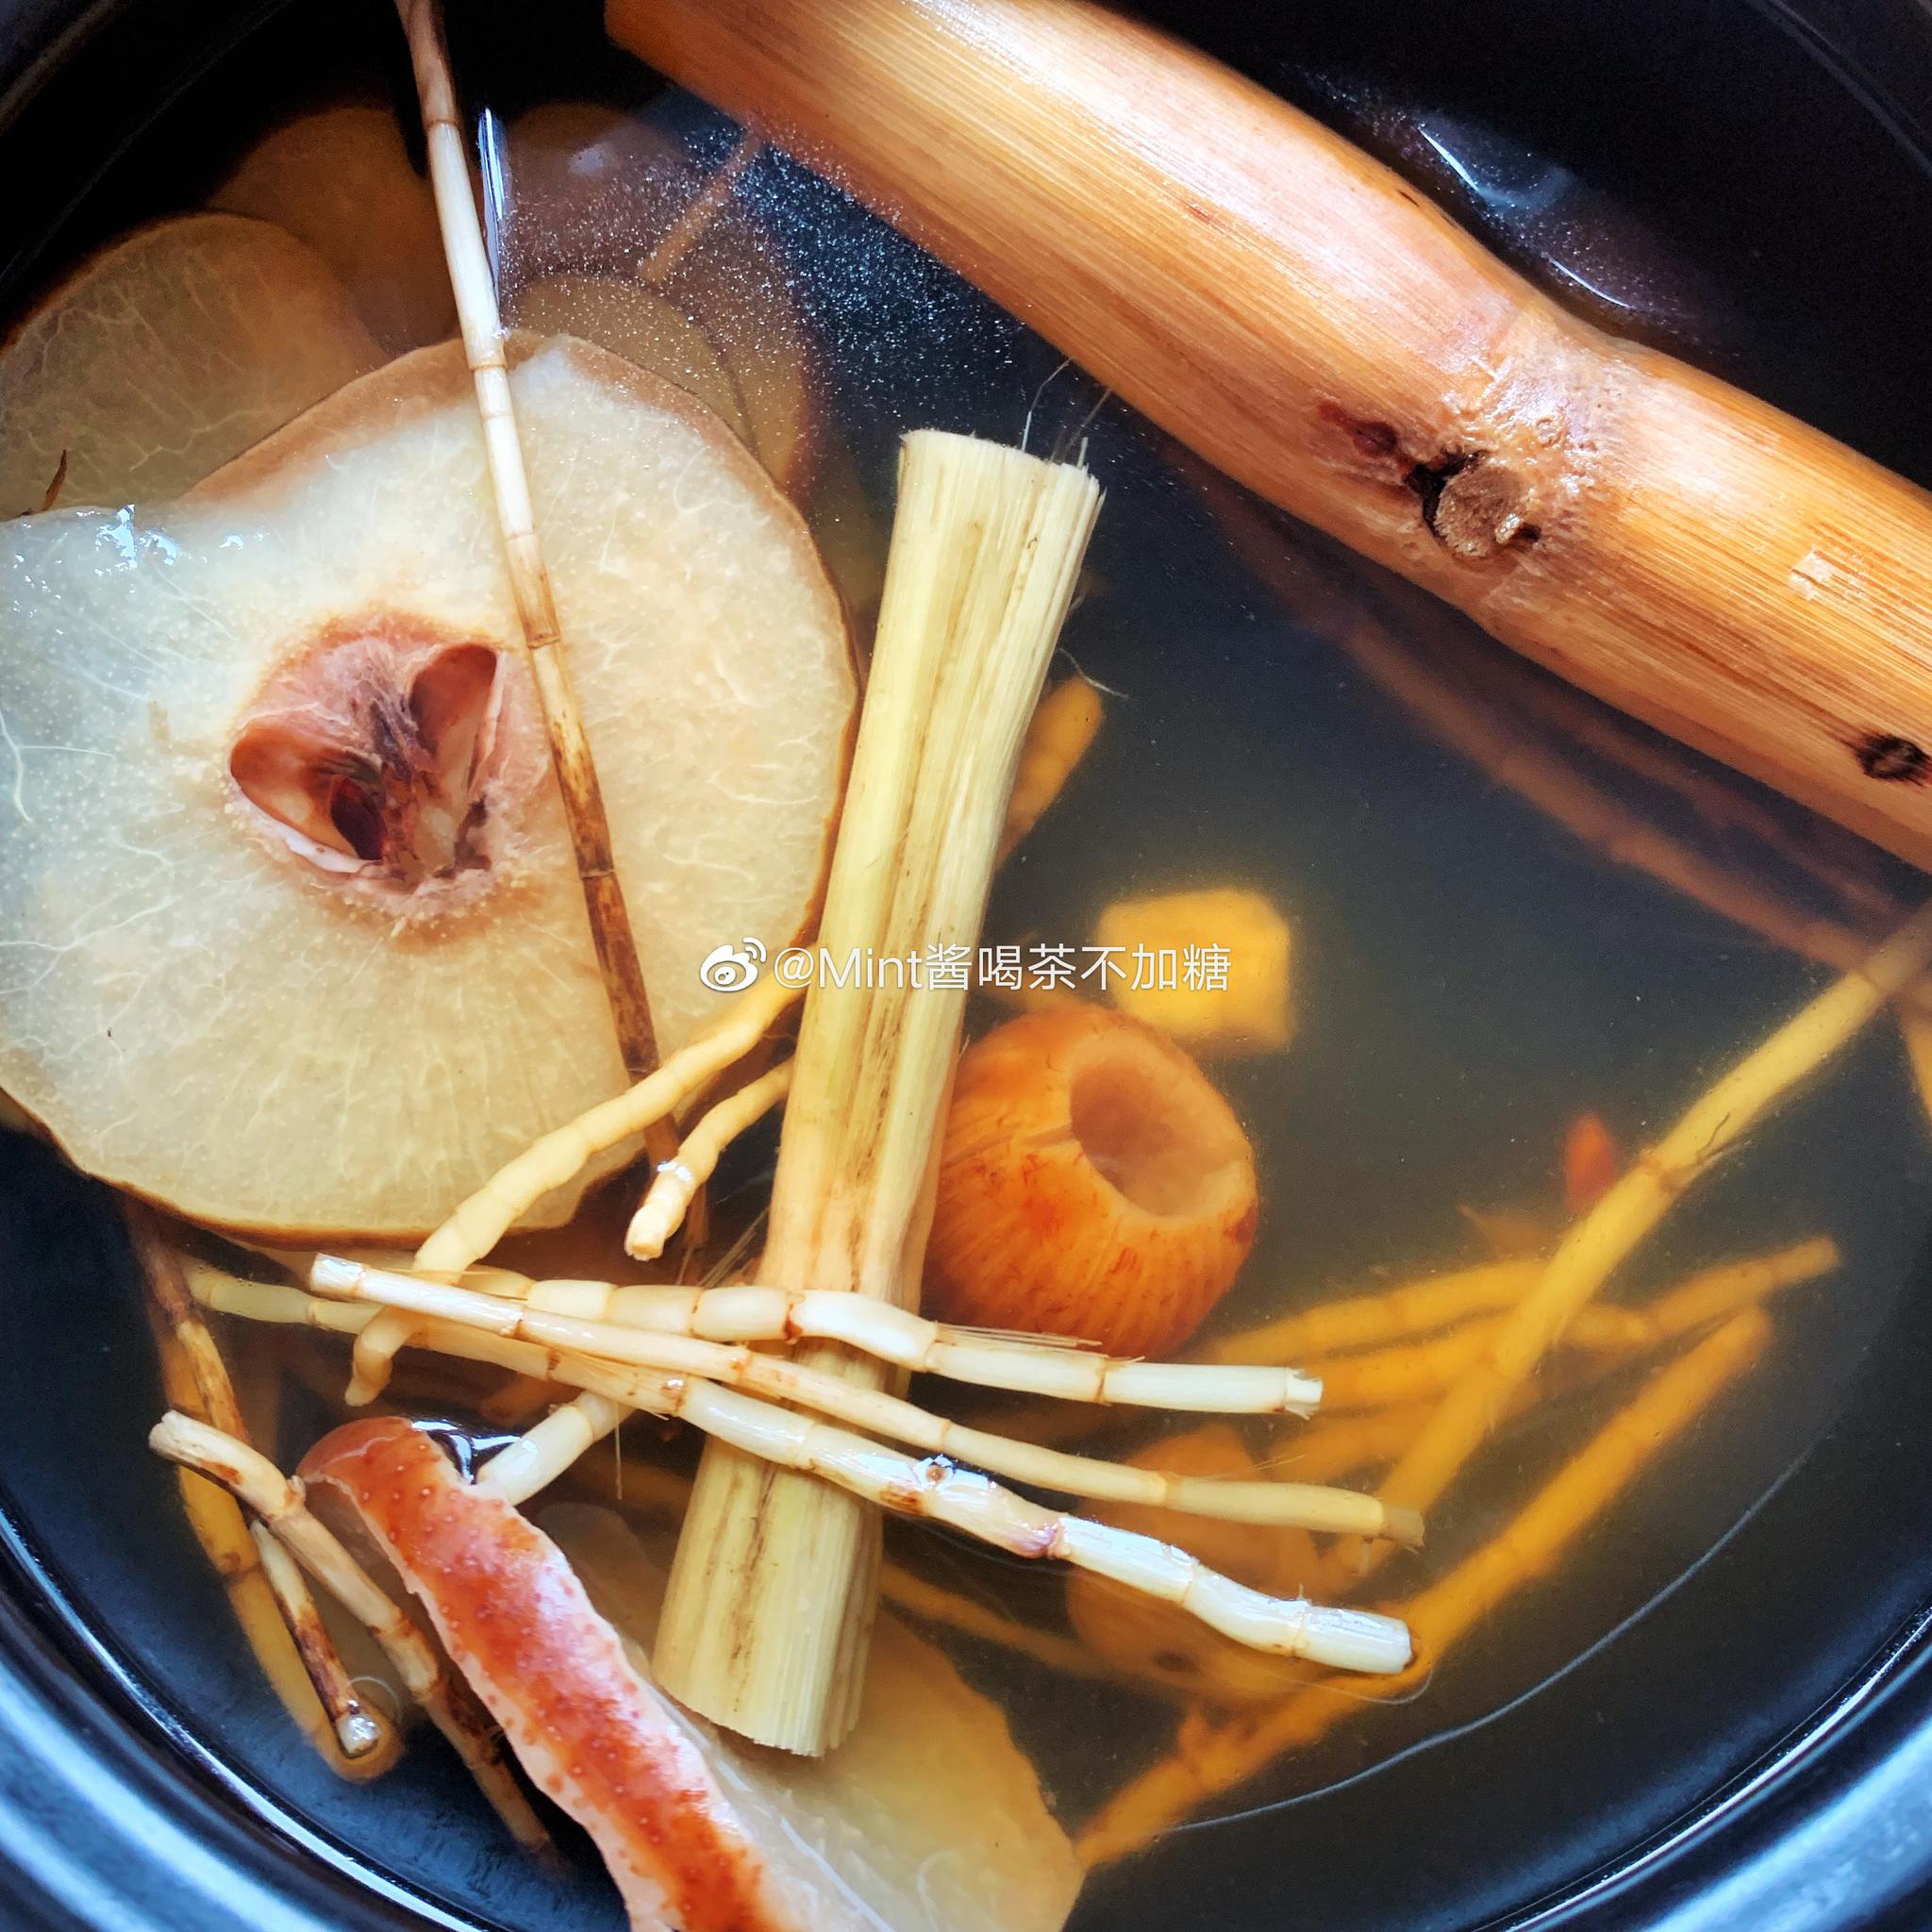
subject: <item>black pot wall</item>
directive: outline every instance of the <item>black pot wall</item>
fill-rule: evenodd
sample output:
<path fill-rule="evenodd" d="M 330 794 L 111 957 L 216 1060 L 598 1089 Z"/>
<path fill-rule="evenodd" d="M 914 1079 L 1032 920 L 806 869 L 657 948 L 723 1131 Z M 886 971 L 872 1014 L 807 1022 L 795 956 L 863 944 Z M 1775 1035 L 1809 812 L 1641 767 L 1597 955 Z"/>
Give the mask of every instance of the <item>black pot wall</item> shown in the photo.
<path fill-rule="evenodd" d="M 1077 1923 L 1094 1932 L 1253 1924 L 1255 1898 L 1295 1888 L 1279 1922 L 1453 1932 L 1483 1924 L 1713 1932 L 1759 1921 L 1787 1932 L 1932 1924 L 1932 1438 L 1920 1368 L 1932 1360 L 1932 1293 L 1902 1307 L 1834 1428 L 1765 1503 L 1663 1602 L 1532 1697 L 1485 1722 L 1479 1754 L 1456 1738 L 1262 1817 L 1174 1837 L 1150 1857 L 1097 1881 Z M 1910 0 L 1869 0 L 1834 8 L 1831 47 L 1774 0 L 1600 0 L 1526 13 L 1505 0 L 1306 2 L 1305 6 L 1151 8 L 1295 98 L 1374 136 L 1363 103 L 1427 95 L 1508 129 L 1656 217 L 1687 254 L 1725 259 L 1734 329 L 1659 338 L 1727 373 L 1747 363 L 1756 388 L 1928 482 L 1923 310 L 1932 168 L 1920 123 L 1932 121 L 1932 26 Z M 180 1727 L 39 1563 L 20 1459 L 0 1465 L 0 1924 L 64 1932 L 313 1932 L 468 1924 L 386 1882 L 229 1772 Z M 150 208 L 95 197 L 77 230 L 67 221 L 92 181 L 172 94 L 277 8 L 0 1 L 0 304 L 17 300 L 60 254 Z M 42 1308 L 82 1307 L 88 1269 L 116 1265 L 107 1238 L 9 1247 L 13 1265 L 44 1272 L 22 1294 Z M 315 5 L 308 25 L 275 25 L 280 59 L 330 46 L 339 10 Z M 38 1169 L 19 1184 L 50 1224 L 84 1197 Z M 1611 1808 L 1620 1750 L 1671 1774 Z M 208 153 L 178 158 L 190 186 L 234 146 L 235 127 L 209 125 Z M 1776 242 L 1760 279 L 1728 244 L 1740 223 Z M 560 62 L 595 19 L 571 12 L 552 44 Z M 1752 1675 L 1742 1659 L 1784 1658 L 1774 1682 Z M 0 1404 L 21 1393 L 0 1361 Z"/>

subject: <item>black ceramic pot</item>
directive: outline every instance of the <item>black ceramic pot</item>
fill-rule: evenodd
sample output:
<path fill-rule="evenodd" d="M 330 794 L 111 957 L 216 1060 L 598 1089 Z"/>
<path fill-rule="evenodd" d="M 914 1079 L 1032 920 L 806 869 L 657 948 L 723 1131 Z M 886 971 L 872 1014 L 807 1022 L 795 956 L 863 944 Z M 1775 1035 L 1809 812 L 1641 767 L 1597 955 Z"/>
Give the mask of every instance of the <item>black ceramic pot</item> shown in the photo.
<path fill-rule="evenodd" d="M 1891 1315 L 1821 1441 L 1673 1591 L 1518 1703 L 1458 1733 L 1268 1814 L 1184 1834 L 1091 1888 L 1076 1924 L 1090 1932 L 1323 1926 L 1325 1932 L 1459 1932 L 1485 1925 L 1820 1932 L 1932 1922 L 1932 1264 Z M 1924 377 L 1926 264 L 1932 258 L 1932 16 L 1915 0 L 1590 0 L 1526 9 L 1507 0 L 1187 7 L 1153 11 L 1382 149 L 1570 297 L 1716 366 L 1923 481 L 1932 481 L 1932 389 Z M 444 1902 L 388 1873 L 234 1765 L 206 1710 L 221 1707 L 220 1601 L 206 1588 L 175 1619 L 129 1630 L 141 1574 L 179 1555 L 179 1530 L 157 1508 L 151 1537 L 107 1556 L 84 1546 L 96 1486 L 142 1482 L 141 1439 L 158 1401 L 134 1324 L 97 1335 L 91 1310 L 127 1263 L 100 1197 L 24 1142 L 5 1142 L 0 1175 L 0 1925 L 54 1932 L 226 1932 L 612 1923 L 599 1882 L 494 1893 L 489 1919 L 449 1903 L 501 1856 L 434 1766 L 396 1797 L 403 1830 L 451 1843 Z M 344 63 L 394 86 L 387 8 L 167 0 L 0 0 L 0 308 L 12 308 L 60 261 L 127 221 L 186 200 L 246 132 Z M 1697 272 L 1697 303 L 1611 275 L 1536 224 L 1541 180 L 1512 156 L 1558 157 L 1565 180 L 1644 217 Z M 1482 134 L 1450 165 L 1391 105 L 1422 100 Z M 164 165 L 130 176 L 115 158 L 187 92 L 197 111 L 173 111 Z M 595 37 L 595 9 L 568 7 L 541 40 L 561 73 Z M 192 1723 L 171 1699 L 169 1657 L 190 1659 L 208 1692 Z M 227 1689 L 239 1712 L 251 1692 L 240 1659 Z"/>

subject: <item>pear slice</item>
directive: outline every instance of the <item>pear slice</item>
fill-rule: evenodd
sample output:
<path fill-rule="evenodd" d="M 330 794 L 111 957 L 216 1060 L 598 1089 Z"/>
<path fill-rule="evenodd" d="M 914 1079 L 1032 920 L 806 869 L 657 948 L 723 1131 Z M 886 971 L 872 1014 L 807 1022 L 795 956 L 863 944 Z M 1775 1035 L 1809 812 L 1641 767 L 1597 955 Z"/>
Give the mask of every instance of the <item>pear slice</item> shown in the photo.
<path fill-rule="evenodd" d="M 541 277 L 516 291 L 508 319 L 518 327 L 539 335 L 568 334 L 599 345 L 677 385 L 701 400 L 749 447 L 754 445 L 752 430 L 733 375 L 707 334 L 668 298 L 641 284 L 603 275 L 562 275 Z"/>
<path fill-rule="evenodd" d="M 1050 1811 L 1036 1771 L 1015 1743 L 1000 1708 L 967 1684 L 943 1653 L 886 1612 L 874 1632 L 860 1715 L 851 1738 L 825 1757 L 767 1750 L 679 1711 L 802 1923 L 895 1932 L 1058 1932 L 1072 1910 L 1083 1875 L 1069 1839 Z M 563 1550 L 600 1613 L 623 1635 L 636 1668 L 650 1681 L 646 1659 L 661 1608 L 669 1550 L 649 1546 L 607 1507 L 561 1502 L 542 1508 L 538 1525 Z"/>
<path fill-rule="evenodd" d="M 138 230 L 88 258 L 31 311 L 0 348 L 0 518 L 40 509 L 58 477 L 59 505 L 116 505 L 173 496 L 384 358 L 336 276 L 319 256 L 279 227 L 223 213 L 175 218 Z"/>
<path fill-rule="evenodd" d="M 83 1168 L 201 1220 L 274 1237 L 408 1239 L 426 1229 L 517 1149 L 624 1085 L 501 555 L 471 383 L 455 343 L 421 351 L 350 386 L 173 505 L 151 513 L 54 512 L 12 525 L 0 574 L 0 1079 Z M 513 385 L 536 508 L 662 1045 L 675 1049 L 720 1005 L 697 969 L 720 942 L 785 945 L 812 916 L 842 776 L 855 685 L 841 608 L 802 525 L 749 454 L 691 397 L 590 344 L 512 339 Z M 554 1197 L 532 1220 L 558 1221 L 573 1203 Z"/>
<path fill-rule="evenodd" d="M 504 277 L 515 313 L 516 291 L 547 275 L 591 274 L 636 280 L 684 208 L 704 190 L 708 177 L 666 129 L 648 119 L 582 103 L 558 102 L 531 108 L 510 125 L 506 150 L 507 200 L 499 228 Z M 816 430 L 809 341 L 785 254 L 740 193 L 726 203 L 661 284 L 661 291 L 707 332 L 730 367 L 750 421 L 754 447 L 780 487 L 799 497 L 810 482 Z"/>
<path fill-rule="evenodd" d="M 409 161 L 395 113 L 383 106 L 348 102 L 298 116 L 273 129 L 249 150 L 210 198 L 209 207 L 276 223 L 321 254 L 344 284 L 375 338 L 392 354 L 438 341 L 454 332 L 457 317 L 434 204 L 427 183 Z"/>

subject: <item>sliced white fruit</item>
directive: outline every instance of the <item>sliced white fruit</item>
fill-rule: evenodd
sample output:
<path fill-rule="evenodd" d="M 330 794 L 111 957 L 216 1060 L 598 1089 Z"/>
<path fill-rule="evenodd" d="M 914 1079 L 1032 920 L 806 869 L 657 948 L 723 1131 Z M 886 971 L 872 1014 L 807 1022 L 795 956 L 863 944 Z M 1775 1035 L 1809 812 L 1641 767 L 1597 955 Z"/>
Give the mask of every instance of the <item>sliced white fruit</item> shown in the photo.
<path fill-rule="evenodd" d="M 113 506 L 172 497 L 383 359 L 341 284 L 320 256 L 278 226 L 223 213 L 175 218 L 141 229 L 92 256 L 28 314 L 0 349 L 0 518 L 41 509 L 58 480 L 58 504 Z"/>
<path fill-rule="evenodd" d="M 212 208 L 275 222 L 317 251 L 335 270 L 376 341 L 393 354 L 441 340 L 456 329 L 455 308 L 433 200 L 425 180 L 408 158 L 395 114 L 386 107 L 345 103 L 295 117 L 269 132 L 248 152 L 209 199 Z"/>
<path fill-rule="evenodd" d="M 735 378 L 707 334 L 668 298 L 641 284 L 594 274 L 544 276 L 519 290 L 510 303 L 510 322 L 537 335 L 567 334 L 598 344 L 692 393 L 724 422 L 749 447 L 754 440 Z"/>
<path fill-rule="evenodd" d="M 1083 1875 L 1065 1833 L 1048 1810 L 1035 1769 L 1014 1743 L 999 1707 L 968 1686 L 942 1653 L 887 1613 L 874 1629 L 860 1719 L 850 1740 L 818 1760 L 758 1748 L 687 1715 L 715 1778 L 753 1834 L 802 1924 L 866 1925 L 879 1932 L 1058 1932 L 1072 1909 Z M 539 1525 L 563 1549 L 599 1610 L 624 1634 L 641 1674 L 661 1605 L 664 1571 L 647 1546 L 611 1510 L 560 1503 L 541 1510 Z"/>
<path fill-rule="evenodd" d="M 510 599 L 468 373 L 455 343 L 417 353 L 355 384 L 159 513 L 55 512 L 10 525 L 0 577 L 0 1082 L 86 1169 L 202 1220 L 271 1233 L 407 1239 L 429 1227 L 516 1150 L 624 1085 Z M 855 687 L 839 604 L 799 520 L 736 440 L 688 396 L 589 344 L 516 339 L 513 383 L 538 517 L 662 1045 L 675 1049 L 721 1002 L 698 979 L 702 958 L 722 942 L 788 943 L 812 915 L 841 780 Z"/>
<path fill-rule="evenodd" d="M 499 226 L 505 283 L 512 292 L 547 275 L 588 273 L 638 281 L 682 213 L 704 190 L 708 177 L 667 131 L 650 119 L 580 103 L 550 103 L 524 113 L 509 127 L 505 155 L 506 200 Z M 728 199 L 658 287 L 708 334 L 734 375 L 759 458 L 783 489 L 797 497 L 809 483 L 815 429 L 809 342 L 783 252 L 740 193 Z"/>

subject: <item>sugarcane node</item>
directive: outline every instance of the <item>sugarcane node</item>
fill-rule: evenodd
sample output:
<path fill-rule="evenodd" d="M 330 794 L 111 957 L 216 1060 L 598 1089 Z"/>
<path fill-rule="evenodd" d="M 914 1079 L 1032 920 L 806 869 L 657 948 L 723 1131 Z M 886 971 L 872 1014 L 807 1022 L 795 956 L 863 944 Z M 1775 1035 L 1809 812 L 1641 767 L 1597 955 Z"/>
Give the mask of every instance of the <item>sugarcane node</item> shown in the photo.
<path fill-rule="evenodd" d="M 1913 741 L 1898 735 L 1873 732 L 1854 742 L 1852 751 L 1865 775 L 1882 781 L 1924 784 L 1932 774 L 1927 752 Z"/>

